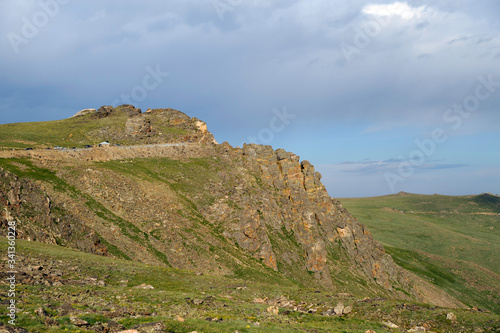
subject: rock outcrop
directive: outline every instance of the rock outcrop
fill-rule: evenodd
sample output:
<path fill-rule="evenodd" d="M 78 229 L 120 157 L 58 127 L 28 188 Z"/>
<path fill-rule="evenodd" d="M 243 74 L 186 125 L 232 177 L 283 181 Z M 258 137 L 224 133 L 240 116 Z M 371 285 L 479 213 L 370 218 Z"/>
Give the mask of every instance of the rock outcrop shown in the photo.
<path fill-rule="evenodd" d="M 73 144 L 90 144 L 93 142 L 109 141 L 115 144 L 131 145 L 168 143 L 181 142 L 190 142 L 216 144 L 215 138 L 208 130 L 206 123 L 196 118 L 192 118 L 177 110 L 168 108 L 166 109 L 149 109 L 143 113 L 140 109 L 130 105 L 122 105 L 117 107 L 107 106 L 103 106 L 98 109 L 87 109 L 80 111 L 70 118 L 77 118 L 82 124 L 86 123 L 94 123 L 87 133 L 85 128 L 81 129 L 85 138 L 85 142 L 73 142 Z"/>
<path fill-rule="evenodd" d="M 240 193 L 236 192 L 230 198 L 242 208 L 237 218 L 238 224 L 225 234 L 237 241 L 240 246 L 256 256 L 273 269 L 278 269 L 278 263 L 288 262 L 292 266 L 301 265 L 307 271 L 311 272 L 322 285 L 328 288 L 335 287 L 331 275 L 336 273 L 328 250 L 345 251 L 350 261 L 371 280 L 389 290 L 399 288 L 407 289 L 408 285 L 403 272 L 384 251 L 382 246 L 374 241 L 369 231 L 352 217 L 338 201 L 331 199 L 320 180 L 321 176 L 308 161 L 301 161 L 298 156 L 282 149 L 274 150 L 270 147 L 251 144 L 239 149 L 229 149 L 233 157 L 241 156 L 244 168 L 262 179 L 269 190 L 260 192 L 258 196 L 259 203 L 251 202 L 251 196 L 243 190 L 251 188 L 251 184 L 242 184 L 236 187 L 241 189 Z M 301 258 L 297 258 L 297 252 L 289 253 L 290 247 L 273 246 L 271 239 L 272 235 L 278 235 L 282 238 L 291 234 L 298 246 L 293 250 L 300 251 Z M 339 241 L 342 246 L 338 247 Z"/>

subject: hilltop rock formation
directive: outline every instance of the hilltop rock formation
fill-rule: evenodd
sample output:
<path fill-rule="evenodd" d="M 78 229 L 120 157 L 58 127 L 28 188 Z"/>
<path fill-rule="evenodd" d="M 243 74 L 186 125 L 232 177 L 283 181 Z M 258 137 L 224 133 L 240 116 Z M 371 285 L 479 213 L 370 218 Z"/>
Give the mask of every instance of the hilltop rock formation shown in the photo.
<path fill-rule="evenodd" d="M 103 106 L 98 109 L 84 109 L 74 115 L 69 119 L 77 119 L 83 123 L 94 123 L 94 126 L 90 126 L 90 132 L 83 133 L 87 141 L 84 143 L 108 141 L 128 145 L 152 144 L 182 142 L 217 143 L 212 134 L 208 131 L 206 123 L 196 118 L 192 118 L 177 110 L 173 109 L 149 109 L 143 113 L 142 110 L 131 105 L 122 105 L 117 107 L 107 106 Z"/>

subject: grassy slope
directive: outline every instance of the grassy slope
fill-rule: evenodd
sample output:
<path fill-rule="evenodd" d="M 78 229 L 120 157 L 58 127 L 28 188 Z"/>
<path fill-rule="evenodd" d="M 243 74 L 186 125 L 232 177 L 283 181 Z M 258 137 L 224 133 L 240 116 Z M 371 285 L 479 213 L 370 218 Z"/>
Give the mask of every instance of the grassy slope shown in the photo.
<path fill-rule="evenodd" d="M 138 324 L 150 322 L 163 322 L 167 331 L 188 332 L 195 330 L 205 332 L 290 332 L 308 331 L 321 332 L 362 332 L 371 329 L 381 332 L 402 332 L 398 330 L 384 328 L 380 321 L 391 320 L 406 328 L 427 322 L 436 332 L 470 332 L 475 327 L 482 327 L 493 332 L 498 326 L 498 316 L 463 310 L 452 310 L 460 320 L 455 324 L 446 319 L 446 310 L 382 299 L 358 301 L 352 298 L 341 299 L 322 292 L 296 287 L 287 287 L 280 284 L 250 282 L 246 280 L 196 275 L 191 272 L 164 267 L 155 267 L 123 260 L 96 256 L 75 251 L 62 247 L 17 240 L 17 263 L 20 270 L 33 274 L 27 265 L 42 265 L 45 269 L 56 266 L 63 273 L 62 280 L 82 281 L 82 277 L 93 277 L 105 280 L 106 286 L 96 286 L 83 283 L 65 283 L 61 286 L 27 285 L 18 282 L 17 290 L 18 326 L 26 328 L 32 332 L 87 332 L 92 330 L 75 327 L 70 321 L 70 314 L 83 319 L 92 325 L 98 321 L 104 324 L 112 319 L 129 329 Z M 329 317 L 292 311 L 282 308 L 278 316 L 266 312 L 268 305 L 251 302 L 256 297 L 276 298 L 286 294 L 289 299 L 308 304 L 320 304 L 322 308 L 331 308 L 341 301 L 346 305 L 353 305 L 353 312 L 343 317 Z M 40 307 L 44 309 L 53 322 L 51 326 L 44 325 L 44 318 L 38 316 L 35 311 Z M 7 285 L 1 284 L 0 289 L 0 301 L 6 300 Z M 132 288 L 143 283 L 154 286 L 154 291 Z M 6 238 L 0 238 L 0 252 L 5 253 L 7 245 Z M 189 299 L 206 300 L 202 305 L 192 304 Z M 3 312 L 0 316 L 0 322 L 6 323 L 8 319 Z M 179 315 L 186 320 L 182 322 L 174 320 Z M 60 307 L 66 308 L 66 314 L 61 314 Z M 217 317 L 218 321 L 206 320 Z"/>
<path fill-rule="evenodd" d="M 108 117 L 97 120 L 93 120 L 90 115 L 85 116 L 54 121 L 18 123 L 0 125 L 0 147 L 11 148 L 44 147 L 62 146 L 66 147 L 73 144 L 81 147 L 86 144 L 92 145 L 107 140 L 103 137 L 94 137 L 87 135 L 95 130 L 105 127 L 120 129 L 124 128 L 127 116 L 123 114 L 118 116 Z"/>
<path fill-rule="evenodd" d="M 383 243 L 396 262 L 441 287 L 468 305 L 481 307 L 500 312 L 499 296 L 500 290 L 500 231 L 499 227 L 500 217 L 500 197 L 487 194 L 476 196 L 450 197 L 452 196 L 404 194 L 370 198 L 359 198 L 341 199 L 342 204 L 363 223 L 367 225 L 376 239 Z"/>

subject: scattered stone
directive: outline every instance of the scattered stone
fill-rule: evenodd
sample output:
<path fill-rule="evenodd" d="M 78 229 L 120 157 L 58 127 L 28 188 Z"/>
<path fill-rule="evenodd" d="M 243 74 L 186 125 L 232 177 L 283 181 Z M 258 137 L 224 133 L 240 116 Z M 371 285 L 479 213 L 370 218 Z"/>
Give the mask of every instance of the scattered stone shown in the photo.
<path fill-rule="evenodd" d="M 332 316 L 334 314 L 334 310 L 333 309 L 329 309 L 327 310 L 322 312 L 321 315 L 326 316 Z"/>
<path fill-rule="evenodd" d="M 217 322 L 221 322 L 224 320 L 221 318 L 216 318 L 209 317 L 205 318 L 206 321 Z"/>
<path fill-rule="evenodd" d="M 387 322 L 383 321 L 385 322 L 382 322 L 383 325 L 390 328 L 399 328 L 399 326 L 389 321 Z"/>
<path fill-rule="evenodd" d="M 44 322 L 45 326 L 59 326 L 59 323 L 55 320 L 47 316 L 47 317 L 44 318 Z"/>
<path fill-rule="evenodd" d="M 138 285 L 132 288 L 134 288 L 147 290 L 151 290 L 155 288 L 154 287 L 150 285 L 144 283 L 139 285 Z"/>
<path fill-rule="evenodd" d="M 70 322 L 76 326 L 86 326 L 90 324 L 88 322 L 84 320 L 74 316 L 70 316 Z"/>
<path fill-rule="evenodd" d="M 264 298 L 254 298 L 252 302 L 258 304 L 265 304 L 267 302 L 268 298 L 266 297 L 267 298 L 262 299 Z"/>
<path fill-rule="evenodd" d="M 295 310 L 293 311 L 303 312 L 307 312 L 305 307 L 301 306 L 296 306 L 292 308 Z"/>
<path fill-rule="evenodd" d="M 113 320 L 111 320 L 107 322 L 102 324 L 103 328 L 103 332 L 116 332 L 125 330 L 125 327 L 122 325 Z"/>
<path fill-rule="evenodd" d="M 344 313 L 344 304 L 340 302 L 341 303 L 339 303 L 335 306 L 334 311 L 335 315 L 340 316 Z"/>
<path fill-rule="evenodd" d="M 34 312 L 40 317 L 45 317 L 47 316 L 47 312 L 41 307 L 40 307 Z"/>
<path fill-rule="evenodd" d="M 346 314 L 351 313 L 352 311 L 352 306 L 348 306 L 344 308 L 343 313 Z"/>
<path fill-rule="evenodd" d="M 423 333 L 427 332 L 426 331 L 425 327 L 421 326 L 417 326 L 409 330 L 408 331 L 408 332 Z"/>
<path fill-rule="evenodd" d="M 197 305 L 202 305 L 204 302 L 205 301 L 200 299 L 196 299 L 192 301 L 192 304 Z"/>
<path fill-rule="evenodd" d="M 372 330 L 369 330 L 365 331 L 365 333 L 376 333 L 376 332 Z"/>
<path fill-rule="evenodd" d="M 453 322 L 455 322 L 457 319 L 456 315 L 453 313 L 449 312 L 446 317 L 447 319 Z"/>
<path fill-rule="evenodd" d="M 0 323 L 0 333 L 29 333 L 28 331 L 22 328 L 9 325 L 5 325 L 2 323 Z"/>
<path fill-rule="evenodd" d="M 272 313 L 276 315 L 280 314 L 279 313 L 279 308 L 276 306 L 271 306 L 267 308 L 267 312 Z"/>
<path fill-rule="evenodd" d="M 130 330 L 119 331 L 118 333 L 140 333 L 140 332 L 134 329 L 130 329 Z"/>

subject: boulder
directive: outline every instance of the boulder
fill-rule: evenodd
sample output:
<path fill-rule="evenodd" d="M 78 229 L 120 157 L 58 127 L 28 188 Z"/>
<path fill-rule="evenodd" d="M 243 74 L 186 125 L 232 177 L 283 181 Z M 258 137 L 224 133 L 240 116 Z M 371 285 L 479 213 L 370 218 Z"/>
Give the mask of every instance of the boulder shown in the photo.
<path fill-rule="evenodd" d="M 334 311 L 335 315 L 339 316 L 343 314 L 344 312 L 344 307 L 343 303 L 339 303 L 335 306 Z"/>
<path fill-rule="evenodd" d="M 276 306 L 271 306 L 267 308 L 267 312 L 277 315 L 279 314 L 279 308 Z"/>
<path fill-rule="evenodd" d="M 385 322 L 382 322 L 383 325 L 390 328 L 399 328 L 399 326 L 389 321 Z"/>
<path fill-rule="evenodd" d="M 90 108 L 88 109 L 84 109 L 78 112 L 71 117 L 69 118 L 73 118 L 90 114 L 93 114 L 97 112 L 96 109 Z"/>
<path fill-rule="evenodd" d="M 133 288 L 141 289 L 150 290 L 154 289 L 154 287 L 150 285 L 144 283 L 139 285 L 138 285 Z"/>
<path fill-rule="evenodd" d="M 88 322 L 84 320 L 74 316 L 70 316 L 70 322 L 76 326 L 86 326 L 90 324 Z"/>

